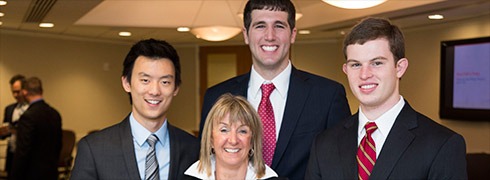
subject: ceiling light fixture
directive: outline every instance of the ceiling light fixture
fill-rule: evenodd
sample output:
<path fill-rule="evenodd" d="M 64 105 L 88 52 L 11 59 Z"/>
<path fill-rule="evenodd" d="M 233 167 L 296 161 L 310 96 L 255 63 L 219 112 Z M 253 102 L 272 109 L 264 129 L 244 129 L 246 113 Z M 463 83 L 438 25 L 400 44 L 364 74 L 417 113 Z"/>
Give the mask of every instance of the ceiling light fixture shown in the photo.
<path fill-rule="evenodd" d="M 437 20 L 444 19 L 444 16 L 440 14 L 432 14 L 434 15 L 429 15 L 428 18 L 432 20 Z"/>
<path fill-rule="evenodd" d="M 52 23 L 41 23 L 40 22 L 39 27 L 44 28 L 50 28 L 54 27 L 54 24 Z"/>
<path fill-rule="evenodd" d="M 205 26 L 207 27 L 202 27 L 192 28 L 191 33 L 195 35 L 198 38 L 203 39 L 209 41 L 223 41 L 231 38 L 235 36 L 241 32 L 241 28 L 236 27 L 222 26 Z"/>
<path fill-rule="evenodd" d="M 188 27 L 178 27 L 177 30 L 179 32 L 189 32 L 190 30 L 190 28 Z"/>
<path fill-rule="evenodd" d="M 388 0 L 321 0 L 324 2 L 337 7 L 347 9 L 363 9 L 373 7 L 383 3 Z"/>
<path fill-rule="evenodd" d="M 1 0 L 0 1 L 0 6 L 6 5 L 7 3 L 7 1 Z"/>
<path fill-rule="evenodd" d="M 0 27 L 3 23 L 2 20 L 1 22 L 0 20 Z"/>
<path fill-rule="evenodd" d="M 5 14 L 1 12 L 0 13 L 0 17 L 3 17 Z"/>
<path fill-rule="evenodd" d="M 299 30 L 298 33 L 304 35 L 311 34 L 311 31 L 309 30 Z"/>
<path fill-rule="evenodd" d="M 128 37 L 132 35 L 131 32 L 119 32 L 118 35 L 122 37 Z"/>

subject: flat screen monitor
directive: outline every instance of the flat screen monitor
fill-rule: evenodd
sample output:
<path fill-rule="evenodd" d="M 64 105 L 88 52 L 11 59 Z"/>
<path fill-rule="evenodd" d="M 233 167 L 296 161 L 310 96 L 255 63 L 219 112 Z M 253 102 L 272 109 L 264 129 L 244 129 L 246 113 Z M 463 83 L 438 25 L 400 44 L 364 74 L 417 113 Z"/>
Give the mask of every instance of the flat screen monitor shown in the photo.
<path fill-rule="evenodd" d="M 444 119 L 467 120 L 473 120 L 490 121 L 490 37 L 482 37 L 480 38 L 445 41 L 441 41 L 441 64 L 440 99 L 440 117 Z"/>

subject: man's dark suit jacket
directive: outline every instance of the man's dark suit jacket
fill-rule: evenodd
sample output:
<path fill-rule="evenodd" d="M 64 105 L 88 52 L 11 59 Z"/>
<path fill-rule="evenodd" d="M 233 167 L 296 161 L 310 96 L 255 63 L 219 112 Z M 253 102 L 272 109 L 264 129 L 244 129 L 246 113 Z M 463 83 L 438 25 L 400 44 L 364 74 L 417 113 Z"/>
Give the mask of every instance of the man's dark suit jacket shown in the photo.
<path fill-rule="evenodd" d="M 14 103 L 9 105 L 8 105 L 5 109 L 3 122 L 6 123 L 11 123 L 12 121 L 13 112 L 18 103 Z"/>
<path fill-rule="evenodd" d="M 316 135 L 326 129 L 331 127 L 341 120 L 351 115 L 346 96 L 344 87 L 340 84 L 331 80 L 299 70 L 293 67 L 291 74 L 287 100 L 281 126 L 271 167 L 278 173 L 280 177 L 286 177 L 293 180 L 304 178 L 311 145 Z M 250 73 L 235 77 L 208 89 L 204 98 L 200 127 L 200 133 L 202 131 L 206 117 L 215 102 L 219 96 L 228 92 L 237 95 L 247 97 L 247 90 L 250 77 Z"/>
<path fill-rule="evenodd" d="M 58 165 L 61 148 L 62 134 L 62 122 L 60 114 L 57 111 L 42 100 L 40 100 L 31 104 L 27 110 L 21 115 L 17 124 L 16 148 L 12 170 L 13 179 L 50 179 L 54 180 L 58 179 Z"/>
<path fill-rule="evenodd" d="M 3 123 L 9 123 L 10 126 L 14 126 L 12 122 L 12 120 L 13 112 L 18 103 L 14 103 L 9 105 L 5 108 Z M 9 142 L 8 145 L 6 155 L 5 170 L 9 173 L 11 173 L 11 169 L 13 161 L 14 153 L 10 151 L 12 147 L 11 146 Z M 11 136 L 9 134 L 7 135 L 0 136 L 0 139 L 4 139 Z"/>
<path fill-rule="evenodd" d="M 133 180 L 140 179 L 136 158 L 132 134 L 128 116 L 121 122 L 115 125 L 82 138 L 78 143 L 77 155 L 71 177 L 72 180 L 91 180 L 98 179 L 102 180 L 109 179 L 119 180 L 124 179 Z M 168 179 L 183 179 L 185 170 L 198 160 L 199 152 L 199 143 L 197 138 L 167 123 L 170 142 L 170 162 L 169 175 Z"/>
<path fill-rule="evenodd" d="M 462 136 L 439 124 L 433 121 L 427 117 L 417 112 L 407 103 L 406 103 L 397 118 L 384 144 L 376 162 L 370 178 L 371 180 L 398 179 L 467 179 L 466 166 L 466 149 L 464 140 Z M 343 121 L 333 128 L 328 130 L 317 137 L 311 149 L 311 154 L 305 179 L 313 180 L 320 179 L 357 179 L 358 174 L 356 157 L 358 137 L 358 113 L 357 113 L 344 121 Z"/>

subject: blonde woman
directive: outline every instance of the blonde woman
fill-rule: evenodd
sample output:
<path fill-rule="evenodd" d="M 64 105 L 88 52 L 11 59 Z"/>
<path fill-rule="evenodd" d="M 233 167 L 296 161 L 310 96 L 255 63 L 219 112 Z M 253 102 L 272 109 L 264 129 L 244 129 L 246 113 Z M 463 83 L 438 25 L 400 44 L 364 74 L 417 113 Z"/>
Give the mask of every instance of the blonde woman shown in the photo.
<path fill-rule="evenodd" d="M 228 179 L 246 180 L 253 179 L 276 179 L 278 174 L 265 164 L 262 158 L 262 127 L 260 119 L 253 107 L 248 103 L 246 99 L 240 96 L 235 96 L 228 93 L 221 96 L 214 105 L 207 117 L 203 130 L 203 135 L 201 140 L 200 159 L 189 168 L 185 173 L 191 179 L 215 179 L 219 180 Z"/>

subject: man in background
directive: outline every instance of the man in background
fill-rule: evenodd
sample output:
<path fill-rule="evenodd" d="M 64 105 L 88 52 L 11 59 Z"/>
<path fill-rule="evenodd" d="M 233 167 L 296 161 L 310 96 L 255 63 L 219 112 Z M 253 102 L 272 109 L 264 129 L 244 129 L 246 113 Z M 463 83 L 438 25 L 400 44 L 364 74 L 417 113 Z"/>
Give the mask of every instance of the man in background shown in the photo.
<path fill-rule="evenodd" d="M 22 87 L 22 82 L 25 81 L 25 77 L 19 74 L 12 77 L 9 82 L 12 94 L 16 102 L 7 106 L 5 109 L 3 122 L 4 124 L 0 129 L 0 138 L 3 139 L 9 137 L 8 141 L 8 145 L 6 155 L 5 170 L 10 176 L 11 170 L 15 149 L 16 136 L 13 132 L 20 117 L 27 109 L 29 105 L 27 101 L 23 95 L 21 91 Z"/>
<path fill-rule="evenodd" d="M 42 83 L 40 79 L 36 77 L 32 77 L 25 80 L 22 84 L 22 88 L 21 92 L 29 103 L 29 107 L 19 119 L 17 125 L 16 136 L 17 134 L 16 147 L 12 170 L 12 179 L 37 179 L 56 180 L 58 177 L 58 163 L 61 149 L 62 133 L 62 122 L 61 117 L 57 110 L 53 108 L 44 101 Z"/>
<path fill-rule="evenodd" d="M 466 166 L 466 151 L 465 142 L 462 136 L 436 122 L 414 110 L 400 94 L 399 89 L 400 80 L 408 68 L 408 60 L 405 56 L 405 47 L 403 35 L 399 28 L 385 19 L 379 18 L 367 18 L 358 23 L 345 38 L 343 50 L 346 61 L 343 66 L 343 71 L 347 76 L 351 90 L 360 103 L 358 112 L 333 128 L 319 135 L 313 144 L 311 154 L 305 179 L 311 180 L 322 179 L 459 179 L 467 179 Z"/>
<path fill-rule="evenodd" d="M 264 161 L 282 177 L 287 177 L 292 180 L 303 179 L 305 173 L 311 145 L 315 136 L 324 130 L 331 127 L 341 120 L 351 115 L 347 101 L 344 87 L 338 82 L 303 71 L 296 69 L 289 58 L 291 45 L 295 42 L 297 30 L 295 26 L 295 8 L 290 0 L 249 0 L 246 5 L 244 11 L 244 25 L 243 32 L 245 43 L 249 45 L 253 64 L 249 73 L 232 78 L 208 89 L 204 97 L 200 127 L 201 133 L 207 115 L 218 97 L 226 93 L 243 96 L 255 107 L 261 118 L 264 129 L 263 148 Z"/>

